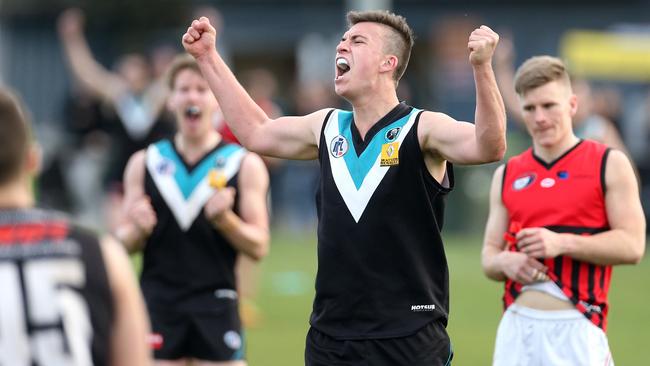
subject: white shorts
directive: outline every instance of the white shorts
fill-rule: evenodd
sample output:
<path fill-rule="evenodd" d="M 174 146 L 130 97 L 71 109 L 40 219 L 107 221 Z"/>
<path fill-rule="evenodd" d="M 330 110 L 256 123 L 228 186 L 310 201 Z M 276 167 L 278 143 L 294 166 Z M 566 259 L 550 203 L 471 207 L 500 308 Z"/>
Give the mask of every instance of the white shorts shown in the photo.
<path fill-rule="evenodd" d="M 493 366 L 610 366 L 614 365 L 606 336 L 602 329 L 598 328 L 577 310 L 542 311 L 512 304 L 504 314 L 498 327 L 493 362 Z"/>

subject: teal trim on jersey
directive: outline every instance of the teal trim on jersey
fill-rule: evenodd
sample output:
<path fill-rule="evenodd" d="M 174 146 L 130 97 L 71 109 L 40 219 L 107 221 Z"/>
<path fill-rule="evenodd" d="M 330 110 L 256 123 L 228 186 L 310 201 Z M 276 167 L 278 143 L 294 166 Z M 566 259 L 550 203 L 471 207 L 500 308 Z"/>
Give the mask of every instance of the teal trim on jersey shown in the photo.
<path fill-rule="evenodd" d="M 339 129 L 339 134 L 346 138 L 349 146 L 348 151 L 343 157 L 349 172 L 358 191 L 368 173 L 373 166 L 381 152 L 382 145 L 386 143 L 384 137 L 387 131 L 393 128 L 398 127 L 402 128 L 407 122 L 413 113 L 418 111 L 414 107 L 410 113 L 396 121 L 386 126 L 376 133 L 360 156 L 356 152 L 351 132 L 351 126 L 353 114 L 349 111 L 339 111 L 338 117 Z"/>
<path fill-rule="evenodd" d="M 189 173 L 183 161 L 178 155 L 170 141 L 166 140 L 154 144 L 163 157 L 172 161 L 175 166 L 174 178 L 185 199 L 188 199 L 194 190 L 199 184 L 208 174 L 211 169 L 216 166 L 217 161 L 221 159 L 227 160 L 233 153 L 243 148 L 234 144 L 229 144 L 222 147 L 204 157 L 197 167 L 193 169 L 192 173 Z"/>
<path fill-rule="evenodd" d="M 449 352 L 449 356 L 447 362 L 446 361 L 445 366 L 450 366 L 453 358 L 454 353 L 453 352 L 453 347 L 450 341 Z"/>
<path fill-rule="evenodd" d="M 245 330 L 242 329 L 240 334 L 241 340 L 241 344 L 240 348 L 236 351 L 235 351 L 230 360 L 234 361 L 239 360 L 245 360 L 246 344 L 246 334 Z"/>

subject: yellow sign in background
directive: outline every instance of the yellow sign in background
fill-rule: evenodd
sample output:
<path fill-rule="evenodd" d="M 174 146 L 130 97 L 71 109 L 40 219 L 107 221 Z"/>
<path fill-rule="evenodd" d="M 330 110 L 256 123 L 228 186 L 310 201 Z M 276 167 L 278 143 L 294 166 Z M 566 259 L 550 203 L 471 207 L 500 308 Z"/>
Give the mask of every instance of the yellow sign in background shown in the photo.
<path fill-rule="evenodd" d="M 573 30 L 564 34 L 560 42 L 560 53 L 562 58 L 567 61 L 572 74 L 593 79 L 602 79 L 615 81 L 638 82 L 650 82 L 650 34 L 636 33 L 619 33 L 578 30 Z"/>

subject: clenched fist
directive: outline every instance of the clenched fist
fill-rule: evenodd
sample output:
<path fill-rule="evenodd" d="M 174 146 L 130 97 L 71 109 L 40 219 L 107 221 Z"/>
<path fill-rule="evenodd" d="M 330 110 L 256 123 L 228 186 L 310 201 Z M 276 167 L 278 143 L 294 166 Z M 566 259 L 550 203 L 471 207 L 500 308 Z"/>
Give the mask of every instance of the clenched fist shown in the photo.
<path fill-rule="evenodd" d="M 232 187 L 228 187 L 216 190 L 214 194 L 208 201 L 205 206 L 204 211 L 206 216 L 208 220 L 213 221 L 219 218 L 222 214 L 231 209 L 234 205 L 235 196 L 236 190 Z"/>
<path fill-rule="evenodd" d="M 490 63 L 499 39 L 498 34 L 488 27 L 483 24 L 481 27 L 476 29 L 469 35 L 468 48 L 470 52 L 469 56 L 469 60 L 472 65 L 476 66 Z"/>
<path fill-rule="evenodd" d="M 209 21 L 207 17 L 201 17 L 201 18 L 192 22 L 190 26 L 182 37 L 182 43 L 186 51 L 195 58 L 199 58 L 208 54 L 215 50 L 216 53 L 216 31 Z"/>
<path fill-rule="evenodd" d="M 130 203 L 126 209 L 127 216 L 132 223 L 146 236 L 150 235 L 157 222 L 157 216 L 151 204 L 149 196 L 144 195 Z"/>

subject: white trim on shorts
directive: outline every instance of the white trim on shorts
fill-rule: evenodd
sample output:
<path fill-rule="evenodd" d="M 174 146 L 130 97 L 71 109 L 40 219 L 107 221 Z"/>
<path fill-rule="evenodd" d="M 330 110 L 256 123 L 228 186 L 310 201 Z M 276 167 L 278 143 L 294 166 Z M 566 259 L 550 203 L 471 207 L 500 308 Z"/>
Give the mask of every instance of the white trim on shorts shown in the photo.
<path fill-rule="evenodd" d="M 606 335 L 603 330 L 597 327 L 576 309 L 545 311 L 512 304 L 503 315 L 497 331 L 493 361 L 493 366 L 558 366 L 562 365 L 583 366 L 614 366 Z"/>

